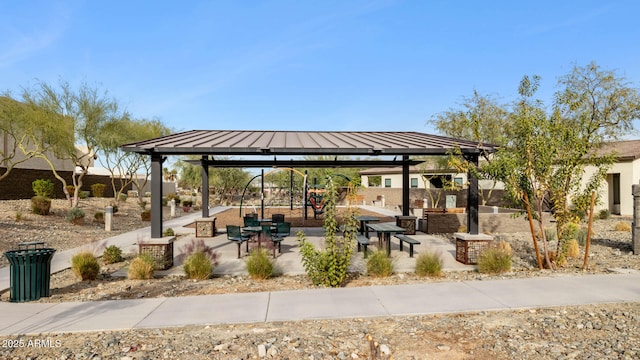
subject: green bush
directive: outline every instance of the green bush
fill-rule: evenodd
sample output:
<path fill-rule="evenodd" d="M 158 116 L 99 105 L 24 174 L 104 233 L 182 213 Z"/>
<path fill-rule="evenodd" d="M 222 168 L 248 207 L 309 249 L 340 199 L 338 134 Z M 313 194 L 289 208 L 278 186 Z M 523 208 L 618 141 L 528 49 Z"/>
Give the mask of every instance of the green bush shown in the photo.
<path fill-rule="evenodd" d="M 131 262 L 129 266 L 128 273 L 128 279 L 139 279 L 137 280 L 152 279 L 155 267 L 155 262 L 152 256 L 148 254 L 141 254 L 134 258 Z"/>
<path fill-rule="evenodd" d="M 251 278 L 256 279 L 266 279 L 270 278 L 273 274 L 273 269 L 274 267 L 269 254 L 268 250 L 261 248 L 252 249 L 246 262 L 247 270 Z"/>
<path fill-rule="evenodd" d="M 127 194 L 121 193 L 120 193 L 118 197 L 120 201 L 126 202 L 128 198 Z"/>
<path fill-rule="evenodd" d="M 586 241 L 588 229 L 585 227 L 581 227 L 576 234 L 576 238 L 575 238 L 580 246 L 584 246 L 586 245 Z"/>
<path fill-rule="evenodd" d="M 185 207 L 191 207 L 193 205 L 193 201 L 191 200 L 186 200 L 182 201 L 182 206 Z"/>
<path fill-rule="evenodd" d="M 102 258 L 105 264 L 111 264 L 120 262 L 124 260 L 122 256 L 122 251 L 118 246 L 114 245 L 109 245 L 111 246 L 106 247 L 103 253 Z"/>
<path fill-rule="evenodd" d="M 91 191 L 94 197 L 103 197 L 105 192 L 106 186 L 105 184 L 97 183 L 92 185 L 91 186 Z"/>
<path fill-rule="evenodd" d="M 73 196 L 75 191 L 75 186 L 71 185 L 68 185 L 67 184 L 66 189 L 70 196 Z"/>
<path fill-rule="evenodd" d="M 31 209 L 34 214 L 43 215 L 48 215 L 50 211 L 51 204 L 51 200 L 48 198 L 41 196 L 35 196 L 31 198 Z"/>
<path fill-rule="evenodd" d="M 213 266 L 210 260 L 204 252 L 200 251 L 197 251 L 188 257 L 183 266 L 183 269 L 188 279 L 204 280 L 210 278 L 213 270 Z"/>
<path fill-rule="evenodd" d="M 87 199 L 89 197 L 90 193 L 89 191 L 80 191 L 79 194 L 79 198 L 82 199 Z"/>
<path fill-rule="evenodd" d="M 54 184 L 50 180 L 42 179 L 38 179 L 32 182 L 32 188 L 36 196 L 48 198 L 52 197 L 54 193 Z"/>
<path fill-rule="evenodd" d="M 87 251 L 79 253 L 73 256 L 71 260 L 72 267 L 72 271 L 80 278 L 84 281 L 87 280 L 95 280 L 100 272 L 100 266 L 98 260 L 93 253 Z"/>
<path fill-rule="evenodd" d="M 393 274 L 393 264 L 391 260 L 387 255 L 385 250 L 378 250 L 371 255 L 368 259 L 366 264 L 367 272 L 368 276 L 381 277 L 387 277 Z"/>
<path fill-rule="evenodd" d="M 66 220 L 74 224 L 79 224 L 83 223 L 85 216 L 85 212 L 81 209 L 77 207 L 74 207 L 68 212 L 66 216 Z"/>
<path fill-rule="evenodd" d="M 478 270 L 480 273 L 497 274 L 507 272 L 511 270 L 512 262 L 512 257 L 503 250 L 499 248 L 494 247 L 490 247 L 480 252 L 478 259 Z"/>
<path fill-rule="evenodd" d="M 601 209 L 598 214 L 598 218 L 604 220 L 609 219 L 611 216 L 611 212 L 607 209 Z"/>
<path fill-rule="evenodd" d="M 167 237 L 168 236 L 175 236 L 175 233 L 173 229 L 172 228 L 168 228 L 163 232 L 163 236 Z"/>
<path fill-rule="evenodd" d="M 105 216 L 104 212 L 100 211 L 96 211 L 94 214 L 94 220 L 97 222 L 104 222 L 104 216 Z"/>
<path fill-rule="evenodd" d="M 421 276 L 431 276 L 436 277 L 442 275 L 442 270 L 443 266 L 441 257 L 437 254 L 433 252 L 426 252 L 418 256 L 416 260 L 416 273 Z"/>
<path fill-rule="evenodd" d="M 314 285 L 320 285 L 332 287 L 341 287 L 347 279 L 348 271 L 355 245 L 355 240 L 359 225 L 356 219 L 357 208 L 349 207 L 346 216 L 343 220 L 343 236 L 335 235 L 339 230 L 336 207 L 337 192 L 333 182 L 329 181 L 325 194 L 324 231 L 325 245 L 324 249 L 316 249 L 311 243 L 307 241 L 304 233 L 300 231 L 296 234 L 300 247 L 300 252 L 305 271 Z M 346 197 L 354 196 L 355 188 Z"/>

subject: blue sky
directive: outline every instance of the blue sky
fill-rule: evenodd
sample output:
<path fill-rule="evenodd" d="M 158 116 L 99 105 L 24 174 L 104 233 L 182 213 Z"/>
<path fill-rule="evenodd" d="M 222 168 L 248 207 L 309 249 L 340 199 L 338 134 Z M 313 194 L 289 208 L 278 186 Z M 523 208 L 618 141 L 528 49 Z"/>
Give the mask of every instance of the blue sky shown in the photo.
<path fill-rule="evenodd" d="M 524 75 L 539 74 L 543 80 L 539 97 L 549 103 L 559 76 L 569 73 L 574 64 L 585 65 L 593 60 L 607 70 L 616 70 L 636 87 L 640 87 L 640 27 L 637 23 L 640 2 L 631 1 L 303 1 L 3 1 L 0 22 L 0 90 L 15 94 L 41 80 L 55 84 L 59 78 L 77 85 L 83 80 L 109 92 L 136 118 L 156 118 L 177 131 L 196 129 L 326 130 L 415 131 L 434 133 L 427 120 L 436 114 L 457 106 L 463 96 L 470 96 L 474 90 L 497 97 L 506 102 L 514 99 L 519 80 Z"/>

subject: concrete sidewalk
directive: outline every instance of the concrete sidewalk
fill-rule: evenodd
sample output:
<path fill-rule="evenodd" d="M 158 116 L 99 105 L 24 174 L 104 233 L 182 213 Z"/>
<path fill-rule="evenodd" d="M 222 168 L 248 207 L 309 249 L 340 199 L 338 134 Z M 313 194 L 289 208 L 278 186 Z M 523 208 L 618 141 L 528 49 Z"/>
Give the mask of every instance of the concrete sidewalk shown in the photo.
<path fill-rule="evenodd" d="M 60 303 L 18 303 L 0 302 L 0 335 L 32 334 L 169 327 L 195 325 L 364 317 L 379 317 L 541 307 L 619 302 L 640 302 L 640 272 L 626 274 L 571 276 L 502 280 L 428 283 L 407 285 L 289 291 L 107 301 Z M 246 273 L 243 259 L 237 259 L 237 246 L 227 241 L 225 234 L 205 240 L 222 253 L 223 262 L 216 267 L 216 273 Z M 428 249 L 441 251 L 447 260 L 445 267 L 450 271 L 474 268 L 455 262 L 455 251 L 450 244 L 428 235 L 415 235 L 423 243 L 415 249 L 417 254 Z M 290 236 L 283 242 L 283 253 L 278 256 L 276 264 L 288 274 L 302 271 L 295 236 Z M 124 249 L 136 249 L 136 241 L 150 237 L 149 227 L 106 239 L 106 245 L 114 244 Z M 409 258 L 406 250 L 401 253 L 396 244 L 392 249 L 398 271 L 412 271 L 415 267 L 415 258 Z M 170 227 L 179 232 L 194 232 L 193 228 L 182 228 L 202 215 L 196 213 L 164 222 L 165 227 Z M 52 261 L 52 271 L 56 272 L 69 267 L 70 257 L 79 250 L 73 249 L 56 253 Z M 9 287 L 9 268 L 2 268 L 0 272 L 0 291 Z M 321 241 L 322 229 L 308 229 L 308 240 Z M 191 240 L 191 235 L 176 242 L 175 251 L 179 255 L 181 242 Z M 358 253 L 354 266 L 362 265 L 362 253 Z M 180 263 L 167 272 L 180 272 Z M 227 208 L 211 208 L 212 215 Z"/>
<path fill-rule="evenodd" d="M 362 318 L 468 312 L 622 302 L 640 302 L 640 274 L 619 274 L 615 275 L 569 276 L 505 280 L 429 283 L 409 285 L 383 286 L 233 294 L 198 296 L 52 304 L 48 303 L 0 303 L 0 335 L 36 334 L 190 326 L 238 323 L 293 321 L 317 319 Z"/>

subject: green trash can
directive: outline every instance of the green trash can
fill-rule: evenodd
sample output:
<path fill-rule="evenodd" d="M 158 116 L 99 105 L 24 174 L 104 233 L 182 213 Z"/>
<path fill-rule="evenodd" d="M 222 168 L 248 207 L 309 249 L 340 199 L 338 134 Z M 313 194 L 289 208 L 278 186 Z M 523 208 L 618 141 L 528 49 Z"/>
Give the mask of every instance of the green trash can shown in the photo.
<path fill-rule="evenodd" d="M 10 302 L 23 302 L 37 300 L 41 298 L 50 296 L 50 286 L 51 260 L 56 249 L 46 248 L 44 242 L 29 242 L 19 244 L 17 250 L 11 250 L 4 253 L 10 264 Z"/>

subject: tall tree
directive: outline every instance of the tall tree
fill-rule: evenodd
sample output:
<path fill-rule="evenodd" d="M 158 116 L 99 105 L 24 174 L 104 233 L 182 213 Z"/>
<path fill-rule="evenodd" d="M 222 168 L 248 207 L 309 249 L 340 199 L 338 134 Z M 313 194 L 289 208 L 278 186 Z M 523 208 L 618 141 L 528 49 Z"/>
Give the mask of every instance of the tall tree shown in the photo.
<path fill-rule="evenodd" d="M 144 195 L 142 190 L 150 179 L 151 166 L 149 156 L 142 154 L 122 151 L 120 146 L 124 144 L 162 136 L 169 135 L 172 131 L 158 120 L 132 119 L 126 114 L 120 118 L 107 122 L 98 136 L 98 142 L 100 150 L 97 161 L 111 172 L 111 181 L 114 197 L 114 202 L 117 204 L 121 194 L 125 188 L 131 184 L 135 184 L 138 190 L 138 201 L 142 201 Z"/>
<path fill-rule="evenodd" d="M 38 107 L 47 113 L 54 114 L 56 118 L 51 117 L 49 121 L 54 122 L 61 116 L 70 121 L 73 125 L 74 132 L 71 138 L 57 139 L 56 148 L 56 157 L 71 161 L 79 171 L 72 171 L 72 184 L 74 188 L 74 194 L 68 193 L 66 180 L 59 174 L 49 156 L 41 155 L 44 160 L 48 162 L 56 178 L 62 183 L 65 194 L 71 201 L 71 207 L 78 207 L 79 193 L 82 187 L 83 179 L 97 154 L 100 150 L 100 137 L 104 136 L 103 132 L 108 130 L 107 124 L 123 116 L 115 99 L 108 97 L 106 92 L 102 92 L 86 83 L 82 83 L 77 90 L 72 89 L 70 84 L 61 80 L 57 88 L 45 82 L 39 82 L 34 89 L 23 91 L 23 98 L 27 104 Z"/>
<path fill-rule="evenodd" d="M 563 156 L 557 158 L 555 166 L 556 173 L 551 184 L 550 198 L 558 226 L 559 239 L 566 236 L 566 225 L 575 218 L 576 212 L 586 213 L 590 202 L 591 193 L 601 187 L 608 169 L 614 162 L 613 154 L 606 154 L 598 151 L 604 142 L 615 140 L 633 130 L 633 120 L 640 118 L 640 97 L 637 89 L 633 88 L 624 78 L 613 71 L 605 70 L 593 62 L 584 67 L 574 66 L 572 72 L 560 78 L 558 83 L 561 88 L 555 95 L 554 110 L 557 115 L 552 118 L 558 122 L 555 136 L 561 140 L 556 146 Z M 582 180 L 585 168 L 589 165 L 596 167 L 597 171 L 584 185 Z"/>
<path fill-rule="evenodd" d="M 436 115 L 430 119 L 430 123 L 434 125 L 439 132 L 445 135 L 456 138 L 502 146 L 508 144 L 513 134 L 513 127 L 510 118 L 510 109 L 506 106 L 498 103 L 497 99 L 489 95 L 482 95 L 474 90 L 472 97 L 464 97 L 459 105 L 461 109 L 450 109 Z M 482 167 L 491 162 L 493 158 L 486 154 L 482 154 L 483 158 L 477 167 L 463 157 L 460 151 L 453 150 L 445 161 L 447 167 L 461 173 L 471 173 L 479 179 L 488 180 L 493 180 Z M 482 190 L 479 194 L 484 206 L 498 182 L 494 180 L 486 195 Z"/>
<path fill-rule="evenodd" d="M 8 94 L 0 97 L 0 132 L 2 136 L 0 151 L 0 181 L 10 174 L 14 167 L 29 160 L 50 152 L 59 139 L 72 137 L 73 130 L 69 121 L 62 117 L 57 117 L 56 121 L 50 121 L 50 114 L 42 109 L 21 102 L 12 98 Z"/>

